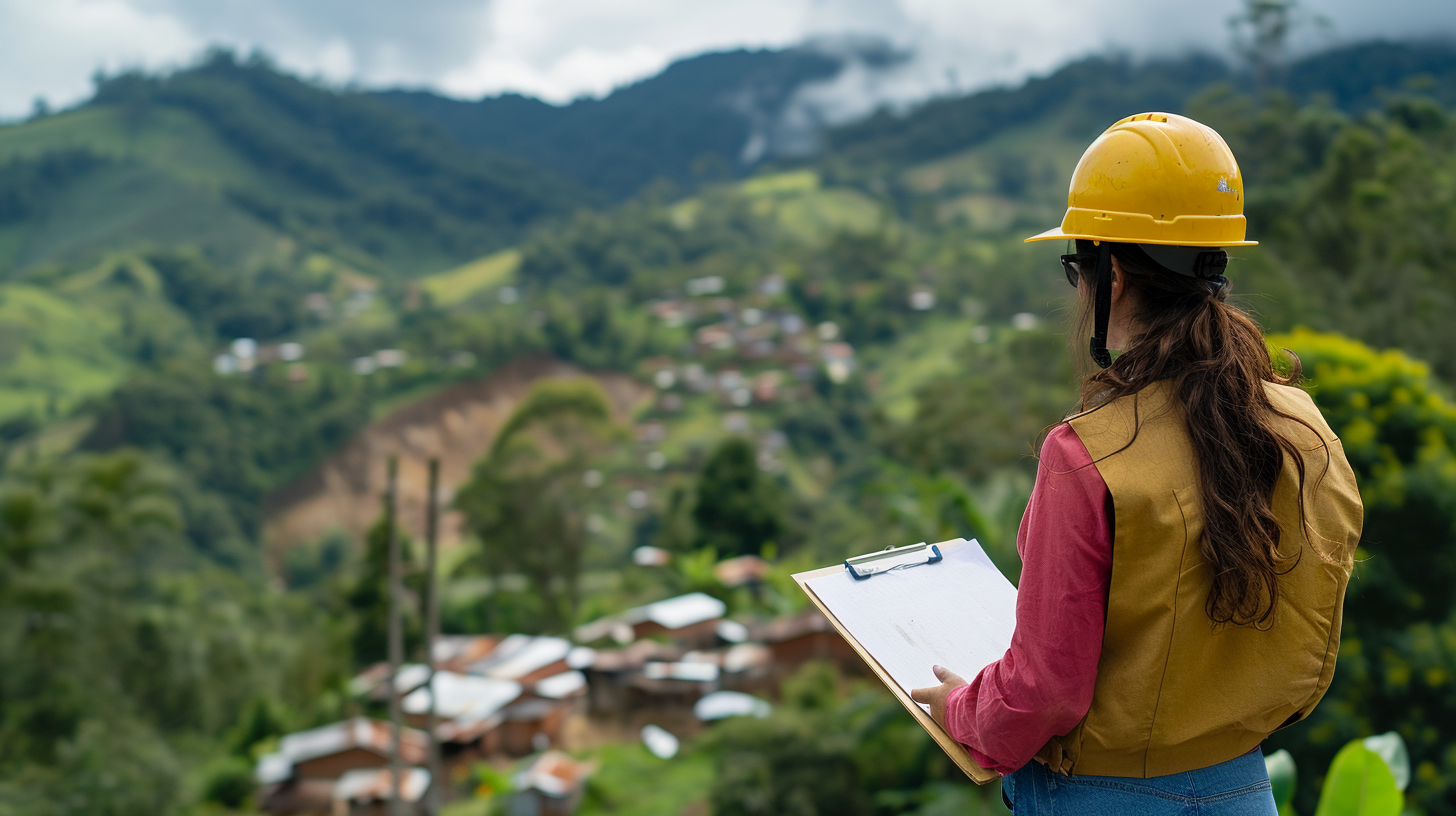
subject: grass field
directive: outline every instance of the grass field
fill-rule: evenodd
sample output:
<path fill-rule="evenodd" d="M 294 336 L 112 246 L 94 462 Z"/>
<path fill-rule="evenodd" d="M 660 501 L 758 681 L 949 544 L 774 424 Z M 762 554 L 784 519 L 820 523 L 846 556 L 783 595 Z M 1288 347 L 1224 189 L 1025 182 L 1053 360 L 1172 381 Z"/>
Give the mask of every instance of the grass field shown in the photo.
<path fill-rule="evenodd" d="M 115 349 L 114 336 L 119 327 L 116 317 L 101 309 L 89 308 L 36 286 L 12 284 L 0 287 L 0 418 L 32 413 L 41 416 L 63 413 L 82 399 L 109 391 L 121 378 L 127 369 L 126 361 Z"/>
<path fill-rule="evenodd" d="M 915 391 L 939 375 L 953 373 L 956 369 L 955 354 L 969 339 L 974 323 L 968 319 L 933 318 L 914 331 L 907 333 L 891 346 L 873 349 L 866 357 L 867 369 L 879 377 L 879 386 L 875 393 L 875 400 L 889 419 L 903 422 L 913 419 L 917 406 Z"/>
<path fill-rule="evenodd" d="M 438 306 L 447 306 L 458 303 L 487 288 L 505 285 L 512 281 L 521 261 L 520 253 L 515 250 L 505 250 L 467 263 L 455 268 L 428 277 L 423 280 L 423 286 Z"/>

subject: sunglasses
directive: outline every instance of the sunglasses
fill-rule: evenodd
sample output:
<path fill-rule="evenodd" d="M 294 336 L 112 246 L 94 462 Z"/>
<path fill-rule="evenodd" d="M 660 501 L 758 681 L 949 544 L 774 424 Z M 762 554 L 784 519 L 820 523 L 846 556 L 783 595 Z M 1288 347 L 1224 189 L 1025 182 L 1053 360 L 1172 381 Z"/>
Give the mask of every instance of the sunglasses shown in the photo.
<path fill-rule="evenodd" d="M 1091 256 L 1073 253 L 1060 256 L 1066 277 L 1070 285 L 1075 288 L 1079 286 L 1079 283 L 1085 263 L 1088 268 L 1094 267 L 1096 262 L 1095 256 Z"/>

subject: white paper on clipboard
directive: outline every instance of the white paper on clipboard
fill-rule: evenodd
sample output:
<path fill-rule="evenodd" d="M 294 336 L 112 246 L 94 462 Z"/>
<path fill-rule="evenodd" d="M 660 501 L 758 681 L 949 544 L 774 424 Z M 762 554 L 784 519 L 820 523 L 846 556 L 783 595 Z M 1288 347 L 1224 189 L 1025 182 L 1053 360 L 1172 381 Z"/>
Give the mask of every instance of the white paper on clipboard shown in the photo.
<path fill-rule="evenodd" d="M 985 666 L 1000 658 L 1009 646 L 1015 626 L 1016 589 L 994 565 L 976 540 L 942 543 L 944 559 L 939 563 L 886 572 L 858 581 L 844 571 L 809 579 L 805 584 L 848 632 L 885 670 L 904 691 L 939 685 L 931 667 L 937 663 L 971 681 Z"/>

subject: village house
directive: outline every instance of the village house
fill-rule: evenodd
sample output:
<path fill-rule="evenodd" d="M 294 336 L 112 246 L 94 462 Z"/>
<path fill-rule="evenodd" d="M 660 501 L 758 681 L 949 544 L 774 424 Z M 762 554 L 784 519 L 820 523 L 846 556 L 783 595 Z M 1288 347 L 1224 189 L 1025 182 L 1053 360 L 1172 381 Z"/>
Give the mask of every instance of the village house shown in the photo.
<path fill-rule="evenodd" d="M 767 561 L 756 555 L 749 554 L 719 561 L 714 568 L 714 577 L 727 588 L 745 587 L 753 588 L 761 584 L 768 574 L 770 567 Z"/>
<path fill-rule="evenodd" d="M 493 649 L 465 666 L 465 673 L 516 681 L 526 686 L 542 679 L 568 670 L 567 658 L 573 647 L 570 641 L 557 637 L 512 634 L 506 637 Z"/>
<path fill-rule="evenodd" d="M 496 648 L 503 638 L 499 635 L 447 635 L 436 638 L 433 649 L 433 656 L 436 668 L 464 674 L 465 667 L 482 658 Z"/>
<path fill-rule="evenodd" d="M 261 809 L 276 816 L 330 816 L 333 812 L 335 783 L 346 773 L 353 770 L 382 768 L 389 764 L 394 732 L 391 724 L 360 717 L 284 736 L 277 752 L 261 757 L 254 774 L 260 788 L 255 799 Z M 411 766 L 421 765 L 427 758 L 428 736 L 413 729 L 404 729 L 400 735 L 402 761 Z"/>
<path fill-rule="evenodd" d="M 558 751 L 547 751 L 513 779 L 515 791 L 505 803 L 506 816 L 571 816 L 580 807 L 586 781 L 593 769 L 591 765 L 573 760 L 570 756 Z"/>
<path fill-rule="evenodd" d="M 592 715 L 612 717 L 625 713 L 642 701 L 630 684 L 630 678 L 638 672 L 650 661 L 665 661 L 674 660 L 684 653 L 683 649 L 674 645 L 651 640 L 634 642 L 622 649 L 597 651 L 591 664 L 581 670 L 587 681 L 588 710 Z"/>
<path fill-rule="evenodd" d="M 331 816 L 390 816 L 389 801 L 393 795 L 393 774 L 388 768 L 378 769 L 357 769 L 346 772 L 335 784 L 333 792 L 333 806 Z M 426 816 L 424 797 L 431 783 L 429 770 L 418 767 L 405 769 L 401 775 L 400 798 L 404 804 L 404 813 L 408 816 Z"/>
<path fill-rule="evenodd" d="M 704 593 L 692 593 L 644 605 L 583 625 L 573 633 L 577 643 L 616 643 L 620 648 L 595 649 L 557 637 L 519 635 L 450 636 L 439 639 L 433 653 L 439 665 L 431 681 L 428 666 L 413 663 L 400 668 L 395 685 L 402 695 L 402 708 L 410 726 L 425 726 L 432 702 L 446 774 L 480 761 L 538 753 L 560 747 L 573 715 L 627 723 L 647 714 L 691 731 L 702 722 L 730 716 L 758 716 L 774 692 L 779 681 L 807 660 L 830 660 L 851 671 L 863 671 L 863 663 L 816 609 L 750 626 L 724 618 L 726 604 Z M 331 804 L 335 816 L 373 813 L 390 745 L 377 732 L 383 724 L 359 720 L 286 737 L 278 752 L 260 763 L 258 776 L 269 811 L 280 815 L 324 813 Z M 720 561 L 714 574 L 725 586 L 753 588 L 765 580 L 771 565 L 755 555 Z M 545 781 L 509 806 L 525 812 L 564 813 L 571 800 L 549 791 L 555 783 Z M 369 667 L 352 681 L 355 693 L 380 702 L 388 698 L 389 667 L 382 664 Z M 405 759 L 413 767 L 424 757 L 424 734 L 410 729 Z"/>
<path fill-rule="evenodd" d="M 523 690 L 522 684 L 512 680 L 465 675 L 447 671 L 438 671 L 430 683 L 415 690 L 403 698 L 401 706 L 408 722 L 417 727 L 425 724 L 432 696 L 438 720 L 482 720 L 498 712 L 521 697 Z"/>
<path fill-rule="evenodd" d="M 777 618 L 751 628 L 750 640 L 765 644 L 770 653 L 775 672 L 781 676 L 789 674 L 800 665 L 811 660 L 826 660 L 834 663 L 846 672 L 866 674 L 867 668 L 862 659 L 834 629 L 826 617 L 817 608 L 809 608 L 798 614 Z"/>
<path fill-rule="evenodd" d="M 389 662 L 380 662 L 370 666 L 351 680 L 349 688 L 353 696 L 362 697 L 374 702 L 387 702 L 389 698 L 389 685 L 390 667 Z M 402 695 L 410 693 L 424 684 L 428 680 L 430 668 L 424 664 L 406 664 L 401 666 L 395 678 L 394 687 Z"/>
<path fill-rule="evenodd" d="M 668 599 L 639 607 L 580 626 L 573 633 L 579 643 L 590 643 L 610 639 L 625 645 L 650 636 L 665 639 L 689 648 L 710 648 L 717 643 L 716 627 L 726 611 L 726 605 L 720 600 L 699 592 Z"/>

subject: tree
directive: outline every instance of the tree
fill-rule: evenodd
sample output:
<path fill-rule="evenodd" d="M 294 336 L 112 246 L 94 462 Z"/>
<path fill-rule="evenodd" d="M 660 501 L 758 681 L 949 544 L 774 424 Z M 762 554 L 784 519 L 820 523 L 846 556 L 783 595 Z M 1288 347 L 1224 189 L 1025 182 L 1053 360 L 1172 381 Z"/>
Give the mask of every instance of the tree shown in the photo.
<path fill-rule="evenodd" d="M 1412 785 L 1411 801 L 1426 812 L 1445 812 L 1456 806 L 1456 755 L 1448 750 L 1449 736 L 1456 728 L 1456 700 L 1450 692 L 1456 673 L 1456 446 L 1456 408 L 1426 366 L 1397 351 L 1379 352 L 1346 337 L 1301 330 L 1268 338 L 1271 346 L 1290 348 L 1300 356 L 1310 392 L 1342 444 L 1359 483 L 1365 507 L 1365 526 L 1347 596 L 1339 662 L 1332 687 L 1308 722 L 1274 735 L 1271 745 L 1290 748 L 1303 767 L 1325 767 L 1342 744 L 1363 734 L 1395 729 L 1409 745 L 1418 784 Z M 1312 802 L 1320 780 L 1312 776 L 1302 781 L 1301 795 Z"/>
<path fill-rule="evenodd" d="M 693 515 L 697 530 L 697 546 L 713 548 L 724 555 L 758 554 L 766 543 L 776 541 L 785 529 L 784 504 L 780 487 L 758 467 L 756 447 L 749 441 L 735 435 L 721 442 L 707 460 L 699 477 Z"/>
<path fill-rule="evenodd" d="M 1307 23 L 1324 29 L 1329 26 L 1328 20 L 1320 16 L 1306 14 L 1296 0 L 1246 0 L 1243 13 L 1230 17 L 1229 22 L 1235 49 L 1248 61 L 1258 87 L 1262 89 L 1270 84 L 1275 67 L 1282 61 L 1290 35 L 1295 28 Z"/>
<path fill-rule="evenodd" d="M 905 426 L 890 428 L 891 444 L 903 458 L 923 471 L 957 473 L 973 480 L 983 479 L 999 468 L 1027 461 L 1035 452 L 1039 436 L 1074 408 L 1076 400 L 1073 370 L 1062 336 L 1043 328 L 1010 333 L 987 343 L 968 343 L 958 352 L 956 370 L 928 381 L 915 392 L 915 418 Z"/>
<path fill-rule="evenodd" d="M 0 816 L 103 814 L 107 816 L 176 816 L 200 793 L 186 777 L 225 749 L 215 737 L 236 724 L 239 733 L 282 729 L 282 724 L 236 723 L 250 701 L 266 697 L 311 719 L 319 692 L 343 673 L 331 635 L 333 617 L 212 565 L 190 542 L 176 473 L 135 451 L 99 456 L 79 456 L 10 470 L 0 480 L 0 666 Z"/>
<path fill-rule="evenodd" d="M 352 640 L 355 661 L 367 663 L 386 659 L 388 647 L 389 573 L 388 510 L 371 528 L 366 535 L 365 554 L 358 577 L 346 600 L 353 614 L 354 629 Z M 419 605 L 403 602 L 401 609 L 407 654 L 414 652 L 423 637 L 423 626 Z M 395 534 L 401 536 L 399 543 L 402 563 L 405 571 L 403 582 L 407 587 L 414 576 L 410 554 L 410 541 L 397 529 Z"/>
<path fill-rule="evenodd" d="M 612 423 L 608 399 L 595 381 L 583 380 L 545 380 L 535 386 L 499 432 L 488 455 L 476 464 L 471 480 L 458 492 L 454 505 L 464 513 L 470 529 L 480 541 L 480 559 L 486 571 L 498 577 L 509 572 L 524 575 L 541 607 L 542 629 L 562 632 L 572 623 L 579 600 L 578 578 L 587 541 L 584 506 L 588 498 L 584 475 L 621 433 Z"/>
<path fill-rule="evenodd" d="M 1227 139 L 1250 183 L 1247 211 L 1250 236 L 1264 242 L 1230 269 L 1238 290 L 1256 295 L 1246 302 L 1276 330 L 1301 324 L 1354 336 L 1382 347 L 1398 348 L 1428 363 L 1449 382 L 1456 374 L 1456 322 L 1446 318 L 1456 306 L 1456 278 L 1449 274 L 1449 260 L 1456 252 L 1456 188 L 1449 181 L 1456 169 L 1456 117 L 1429 99 L 1406 96 L 1388 97 L 1384 109 L 1355 119 L 1321 102 L 1300 107 L 1288 94 L 1270 93 L 1259 104 L 1230 92 L 1210 92 L 1190 103 L 1189 114 L 1213 126 Z"/>

